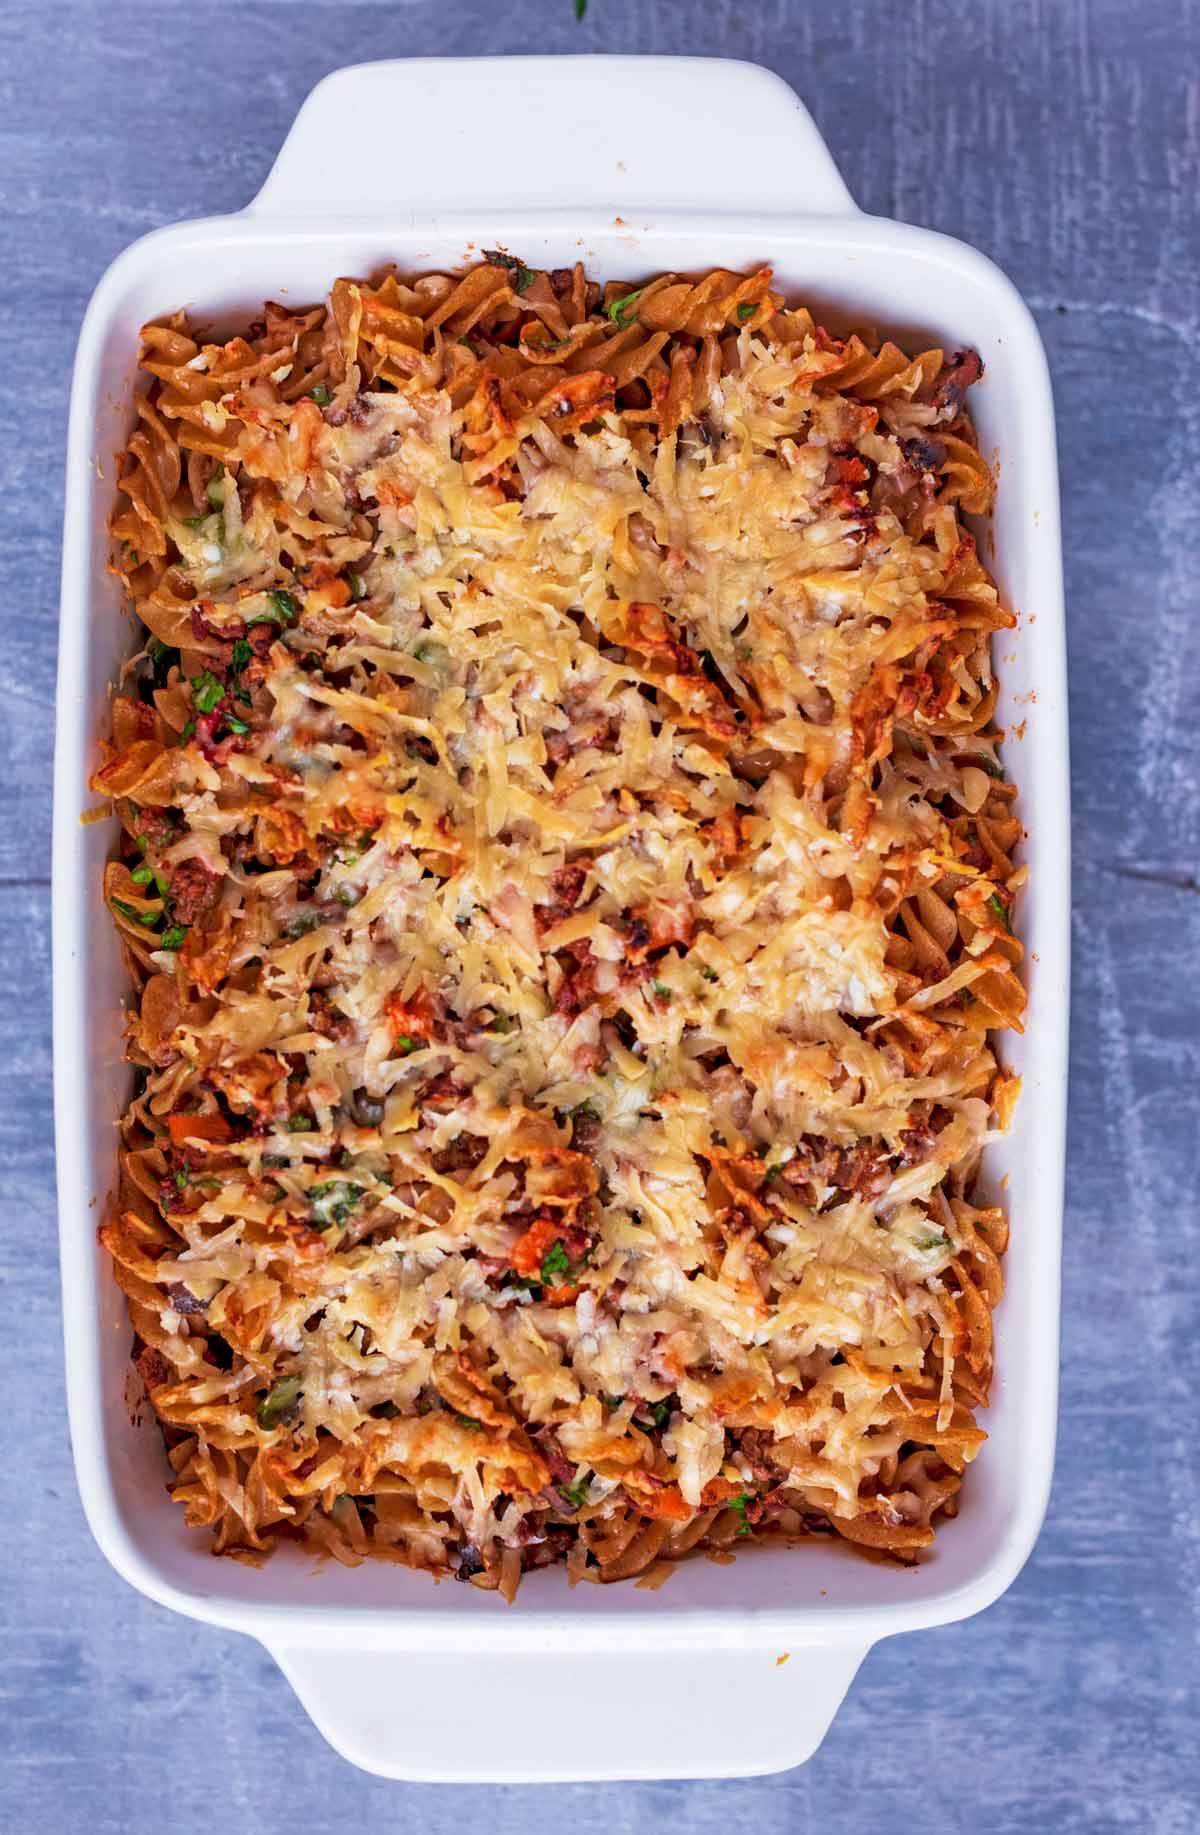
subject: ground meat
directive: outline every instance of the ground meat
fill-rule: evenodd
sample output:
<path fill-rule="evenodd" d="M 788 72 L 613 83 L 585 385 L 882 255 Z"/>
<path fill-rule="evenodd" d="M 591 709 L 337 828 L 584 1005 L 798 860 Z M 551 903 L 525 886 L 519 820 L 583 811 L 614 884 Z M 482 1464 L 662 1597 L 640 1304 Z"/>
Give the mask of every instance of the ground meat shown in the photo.
<path fill-rule="evenodd" d="M 589 943 L 583 942 L 568 946 L 556 954 L 555 959 L 562 971 L 563 978 L 555 999 L 555 1010 L 572 1018 L 596 999 L 595 980 L 596 965 Z"/>
<path fill-rule="evenodd" d="M 233 612 L 224 612 L 220 624 L 210 618 L 204 608 L 213 609 L 211 601 L 203 600 L 193 604 L 191 611 L 191 624 L 193 633 L 199 640 L 215 640 L 223 644 L 231 644 L 235 639 L 246 636 L 245 622 Z"/>
<path fill-rule="evenodd" d="M 175 868 L 170 878 L 170 896 L 173 916 L 178 923 L 190 926 L 202 915 L 213 909 L 219 897 L 221 877 L 209 871 L 199 860 L 188 859 Z"/>
<path fill-rule="evenodd" d="M 535 917 L 540 933 L 548 930 L 568 916 L 577 904 L 587 878 L 588 869 L 585 864 L 563 865 L 552 873 L 549 886 L 550 900 L 546 904 L 535 906 Z"/>
<path fill-rule="evenodd" d="M 876 1195 L 887 1187 L 892 1175 L 887 1150 L 883 1145 L 863 1141 L 848 1149 L 839 1150 L 833 1157 L 829 1181 L 843 1190 L 864 1195 Z"/>
<path fill-rule="evenodd" d="M 181 1282 L 173 1282 L 168 1286 L 166 1291 L 175 1312 L 184 1315 L 206 1314 L 208 1306 L 208 1302 L 199 1298 L 191 1292 L 189 1288 Z"/>
<path fill-rule="evenodd" d="M 564 1454 L 553 1428 L 541 1428 L 531 1436 L 536 1443 L 554 1480 L 559 1484 L 571 1484 L 575 1481 L 576 1465 Z"/>
<path fill-rule="evenodd" d="M 322 1036 L 333 1040 L 344 1041 L 352 1037 L 354 1030 L 352 1021 L 332 1005 L 328 997 L 319 992 L 312 992 L 309 998 L 309 1024 L 312 1030 Z"/>
<path fill-rule="evenodd" d="M 432 1154 L 430 1163 L 435 1171 L 442 1175 L 474 1169 L 486 1155 L 488 1148 L 487 1139 L 464 1133 L 459 1136 L 447 1147 Z"/>
<path fill-rule="evenodd" d="M 927 1123 L 922 1123 L 916 1126 L 902 1131 L 900 1137 L 903 1147 L 900 1162 L 902 1167 L 912 1166 L 927 1160 L 935 1150 L 937 1139 L 937 1131 Z"/>
<path fill-rule="evenodd" d="M 175 836 L 175 826 L 171 816 L 167 811 L 157 808 L 144 806 L 131 813 L 131 829 L 135 836 L 144 840 L 151 849 L 160 850 L 170 844 Z"/>
<path fill-rule="evenodd" d="M 164 1355 L 154 1347 L 144 1346 L 136 1358 L 136 1365 L 148 1391 L 152 1391 L 171 1381 L 174 1373 L 170 1364 Z"/>
<path fill-rule="evenodd" d="M 984 366 L 978 353 L 971 348 L 957 353 L 939 374 L 934 386 L 933 404 L 942 410 L 946 418 L 952 418 L 961 410 L 967 391 L 983 374 Z"/>
<path fill-rule="evenodd" d="M 778 1470 L 769 1455 L 770 1443 L 762 1429 L 750 1428 L 743 1431 L 738 1440 L 737 1450 L 742 1460 L 749 1468 L 754 1478 L 761 1482 L 777 1478 Z"/>

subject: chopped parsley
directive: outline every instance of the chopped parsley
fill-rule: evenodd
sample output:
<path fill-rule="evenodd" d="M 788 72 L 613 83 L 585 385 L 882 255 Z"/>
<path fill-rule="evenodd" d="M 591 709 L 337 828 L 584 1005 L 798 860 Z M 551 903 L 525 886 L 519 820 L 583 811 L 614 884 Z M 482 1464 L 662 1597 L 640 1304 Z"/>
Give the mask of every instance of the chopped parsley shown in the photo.
<path fill-rule="evenodd" d="M 321 1230 L 344 1223 L 364 1194 L 365 1187 L 348 1181 L 338 1180 L 314 1185 L 309 1188 L 308 1195 L 312 1205 L 312 1214 L 315 1227 Z"/>
<path fill-rule="evenodd" d="M 511 278 L 513 289 L 518 295 L 523 295 L 532 284 L 536 277 L 536 272 L 528 267 L 516 258 L 497 250 L 484 250 L 483 254 L 489 265 L 507 270 Z"/>
<path fill-rule="evenodd" d="M 657 1432 L 662 1430 L 668 1422 L 674 1399 L 672 1395 L 654 1403 L 644 1402 L 640 1405 L 640 1412 L 651 1416 L 654 1428 Z"/>
<path fill-rule="evenodd" d="M 759 307 L 753 302 L 745 302 L 738 305 L 736 309 L 736 316 L 739 322 L 744 323 L 754 316 Z"/>
<path fill-rule="evenodd" d="M 462 1413 L 455 1412 L 454 1417 L 459 1424 L 470 1429 L 481 1430 L 484 1424 L 478 1419 Z"/>
<path fill-rule="evenodd" d="M 311 399 L 319 406 L 323 408 L 328 407 L 333 399 L 327 384 L 320 383 L 311 392 Z"/>
<path fill-rule="evenodd" d="M 1005 930 L 1011 933 L 1011 924 L 1008 911 L 998 895 L 994 893 L 986 900 L 988 906 L 1003 925 Z"/>
<path fill-rule="evenodd" d="M 949 1236 L 944 1232 L 933 1232 L 918 1241 L 916 1245 L 919 1251 L 925 1252 L 949 1249 L 952 1245 Z"/>
<path fill-rule="evenodd" d="M 747 1516 L 747 1506 L 752 1500 L 753 1494 L 749 1492 L 743 1492 L 728 1501 L 728 1505 L 738 1516 L 740 1520 L 740 1525 L 736 1533 L 741 1536 L 749 1534 L 751 1528 Z"/>
<path fill-rule="evenodd" d="M 275 1383 L 259 1405 L 257 1412 L 257 1419 L 260 1426 L 269 1430 L 281 1425 L 294 1416 L 302 1393 L 300 1377 L 288 1376 Z"/>
<path fill-rule="evenodd" d="M 271 604 L 271 609 L 257 613 L 246 621 L 249 626 L 273 623 L 285 628 L 296 620 L 299 614 L 299 609 L 296 599 L 289 591 L 282 589 L 273 589 L 266 594 Z"/>
<path fill-rule="evenodd" d="M 298 1112 L 290 1116 L 287 1123 L 289 1133 L 302 1133 L 314 1131 L 315 1125 L 311 1116 Z"/>
<path fill-rule="evenodd" d="M 542 1261 L 540 1269 L 540 1278 L 543 1284 L 554 1285 L 560 1276 L 569 1274 L 571 1267 L 570 1257 L 561 1241 L 556 1241 L 547 1252 Z"/>
<path fill-rule="evenodd" d="M 310 933 L 318 927 L 322 920 L 316 913 L 303 913 L 295 918 L 285 929 L 283 935 L 291 941 Z"/>
<path fill-rule="evenodd" d="M 625 329 L 638 318 L 637 312 L 631 310 L 641 298 L 646 289 L 641 287 L 618 299 L 609 302 L 604 308 L 604 315 L 620 329 Z"/>
<path fill-rule="evenodd" d="M 193 703 L 200 713 L 207 714 L 214 711 L 225 696 L 225 686 L 212 671 L 206 669 L 191 679 L 192 695 Z"/>
<path fill-rule="evenodd" d="M 652 984 L 653 991 L 656 996 L 663 1001 L 668 1002 L 673 998 L 673 990 L 665 983 L 656 979 Z"/>
<path fill-rule="evenodd" d="M 252 647 L 245 638 L 237 638 L 232 647 L 231 668 L 234 674 L 239 676 L 252 659 L 254 654 Z"/>
<path fill-rule="evenodd" d="M 160 948 L 172 951 L 177 951 L 182 947 L 187 935 L 187 927 L 180 925 L 171 925 L 164 931 L 158 941 Z"/>
<path fill-rule="evenodd" d="M 225 723 L 228 731 L 240 736 L 246 736 L 250 731 L 248 724 L 238 716 L 228 715 Z"/>
<path fill-rule="evenodd" d="M 396 1041 L 396 1047 L 401 1056 L 408 1056 L 423 1048 L 424 1041 L 410 1035 L 400 1034 Z"/>
<path fill-rule="evenodd" d="M 574 1511 L 578 1511 L 585 1505 L 590 1488 L 591 1476 L 586 1476 L 567 1485 L 560 1485 L 559 1489 L 562 1495 L 569 1503 Z"/>

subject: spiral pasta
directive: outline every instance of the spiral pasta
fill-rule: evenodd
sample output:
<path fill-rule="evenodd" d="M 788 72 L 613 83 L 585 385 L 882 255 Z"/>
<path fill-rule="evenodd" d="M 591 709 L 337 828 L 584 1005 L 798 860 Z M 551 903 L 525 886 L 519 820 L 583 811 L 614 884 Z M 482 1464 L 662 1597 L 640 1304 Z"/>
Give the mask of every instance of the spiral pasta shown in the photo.
<path fill-rule="evenodd" d="M 562 1559 L 572 1580 L 655 1576 L 684 1555 L 824 1532 L 907 1561 L 930 1543 L 982 1441 L 1006 1222 L 974 1197 L 980 1153 L 1017 1098 L 991 1035 L 1022 1024 L 1021 947 L 1011 928 L 1021 827 L 999 756 L 990 636 L 1011 623 L 959 514 L 985 511 L 993 488 L 963 404 L 980 360 L 837 339 L 775 290 L 769 269 L 598 287 L 579 266 L 544 273 L 497 251 L 464 274 L 336 281 L 324 308 L 266 307 L 241 335 L 207 341 L 182 313 L 144 328 L 140 394 L 112 521 L 115 562 L 145 629 L 92 784 L 121 818 L 104 888 L 137 989 L 127 1034 L 138 1086 L 122 1122 L 120 1194 L 100 1232 L 128 1301 L 138 1365 L 167 1444 L 172 1494 L 217 1550 L 255 1561 L 295 1537 L 350 1565 L 375 1556 L 514 1592 L 522 1571 Z"/>

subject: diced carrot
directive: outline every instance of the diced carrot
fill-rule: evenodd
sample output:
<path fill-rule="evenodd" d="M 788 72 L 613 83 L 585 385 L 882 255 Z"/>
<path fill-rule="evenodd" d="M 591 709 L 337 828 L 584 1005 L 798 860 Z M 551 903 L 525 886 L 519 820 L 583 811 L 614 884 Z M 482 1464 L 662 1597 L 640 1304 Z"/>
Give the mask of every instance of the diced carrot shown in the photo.
<path fill-rule="evenodd" d="M 173 1144 L 180 1145 L 191 1139 L 199 1139 L 221 1144 L 227 1143 L 234 1138 L 229 1124 L 220 1113 L 190 1114 L 177 1112 L 168 1117 L 168 1128 Z"/>
<path fill-rule="evenodd" d="M 544 1256 L 561 1233 L 562 1223 L 552 1215 L 542 1213 L 516 1242 L 511 1255 L 511 1264 L 516 1271 L 527 1278 L 538 1276 Z"/>

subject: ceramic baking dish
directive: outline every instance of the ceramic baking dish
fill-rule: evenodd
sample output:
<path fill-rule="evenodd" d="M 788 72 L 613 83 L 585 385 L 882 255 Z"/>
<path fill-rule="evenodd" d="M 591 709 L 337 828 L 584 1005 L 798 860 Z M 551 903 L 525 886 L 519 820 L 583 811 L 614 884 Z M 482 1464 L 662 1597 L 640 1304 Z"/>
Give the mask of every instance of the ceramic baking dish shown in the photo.
<path fill-rule="evenodd" d="M 107 1558 L 134 1587 L 182 1613 L 261 1638 L 325 1736 L 352 1762 L 392 1778 L 522 1780 L 753 1774 L 795 1765 L 814 1751 L 865 1652 L 880 1638 L 956 1620 L 989 1605 L 1019 1572 L 1041 1524 L 1053 1464 L 1068 985 L 1068 821 L 1063 619 L 1054 428 L 1046 362 L 1031 316 L 1007 279 L 982 256 L 945 236 L 859 214 L 809 116 L 781 80 L 756 66 L 713 60 L 579 58 L 376 63 L 334 73 L 309 96 L 261 193 L 245 212 L 157 231 L 122 254 L 98 285 L 80 336 L 71 407 L 60 644 L 54 855 L 56 1121 L 68 1393 L 77 1474 L 89 1522 Z M 161 1441 L 148 1409 L 131 1425 L 130 1326 L 95 1230 L 114 1176 L 114 1123 L 130 1083 L 120 1046 L 126 981 L 99 890 L 111 825 L 79 823 L 111 683 L 134 638 L 105 564 L 116 451 L 124 441 L 141 323 L 182 304 L 215 325 L 235 322 L 268 296 L 296 303 L 319 299 L 337 274 L 363 274 L 392 259 L 409 271 L 454 267 L 495 243 L 551 268 L 582 258 L 600 279 L 773 262 L 779 283 L 840 325 L 869 323 L 923 345 L 978 346 L 987 374 L 972 396 L 984 449 L 1000 466 L 1000 493 L 984 549 L 1021 623 L 999 646 L 1009 766 L 1021 785 L 1032 883 L 1018 910 L 1029 953 L 1030 1026 L 1005 1054 L 1026 1081 L 1011 1135 L 991 1151 L 987 1177 L 1003 1194 L 1013 1222 L 987 1446 L 968 1477 L 961 1513 L 915 1570 L 872 1562 L 825 1541 L 682 1566 L 662 1589 L 568 1587 L 561 1569 L 529 1575 L 516 1603 L 378 1563 L 352 1571 L 283 1550 L 260 1571 L 213 1557 L 166 1495 Z M 529 127 L 557 123 L 536 151 Z"/>

